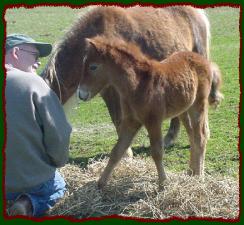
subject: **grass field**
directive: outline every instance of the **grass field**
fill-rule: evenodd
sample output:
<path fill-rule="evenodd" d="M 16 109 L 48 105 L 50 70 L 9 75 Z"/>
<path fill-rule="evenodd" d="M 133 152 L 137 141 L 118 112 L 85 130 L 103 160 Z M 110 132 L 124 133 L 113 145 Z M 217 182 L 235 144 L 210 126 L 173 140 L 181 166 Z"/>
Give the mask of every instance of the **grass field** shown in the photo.
<path fill-rule="evenodd" d="M 223 74 L 223 86 L 222 91 L 225 97 L 224 101 L 218 109 L 209 111 L 209 120 L 211 136 L 207 146 L 206 163 L 206 173 L 213 175 L 216 174 L 238 178 L 239 168 L 238 138 L 239 136 L 238 119 L 240 94 L 239 73 L 238 69 L 239 63 L 239 49 L 240 45 L 239 28 L 239 15 L 240 11 L 238 8 L 222 7 L 206 8 L 206 10 L 210 20 L 212 37 L 211 42 L 211 59 L 218 64 Z M 72 111 L 70 118 L 73 128 L 70 150 L 70 161 L 85 166 L 90 158 L 97 157 L 109 153 L 115 143 L 117 138 L 115 130 L 111 121 L 104 103 L 100 96 L 87 103 L 80 102 Z M 61 38 L 77 16 L 87 9 L 72 9 L 65 7 L 37 7 L 33 9 L 18 8 L 6 10 L 5 19 L 7 23 L 7 34 L 14 33 L 25 33 L 40 41 L 54 43 Z M 179 137 L 174 147 L 166 150 L 164 161 L 167 170 L 172 171 L 186 170 L 189 156 L 189 145 L 186 135 L 185 130 L 181 129 Z M 142 130 L 133 143 L 133 149 L 135 153 L 147 157 L 149 142 L 145 130 Z M 168 126 L 168 120 L 163 127 L 163 133 L 166 133 Z M 47 59 L 42 59 L 42 69 L 45 64 Z"/>

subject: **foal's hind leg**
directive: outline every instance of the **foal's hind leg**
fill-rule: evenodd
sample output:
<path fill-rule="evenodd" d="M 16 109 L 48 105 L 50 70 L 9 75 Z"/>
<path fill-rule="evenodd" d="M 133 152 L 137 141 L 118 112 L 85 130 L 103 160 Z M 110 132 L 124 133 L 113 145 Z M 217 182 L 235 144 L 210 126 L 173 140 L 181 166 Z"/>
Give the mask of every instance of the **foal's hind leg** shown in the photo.
<path fill-rule="evenodd" d="M 208 104 L 207 100 L 201 100 L 203 101 L 199 101 L 195 104 L 188 110 L 191 123 L 192 130 L 193 131 L 189 132 L 191 148 L 190 161 L 190 167 L 189 174 L 192 175 L 203 175 L 204 171 L 204 166 L 206 147 L 208 136 Z"/>
<path fill-rule="evenodd" d="M 155 163 L 158 174 L 159 180 L 159 189 L 162 189 L 163 187 L 164 182 L 166 179 L 167 178 L 166 175 L 163 165 L 162 161 L 163 153 L 163 142 L 161 130 L 161 121 L 157 123 L 153 123 L 151 120 L 148 124 L 145 124 L 147 130 L 149 135 L 151 148 L 151 154 L 153 159 Z"/>
<path fill-rule="evenodd" d="M 119 138 L 116 144 L 112 150 L 110 156 L 109 161 L 102 174 L 98 182 L 98 188 L 103 189 L 112 173 L 113 170 L 118 163 L 120 161 L 126 150 L 130 145 L 134 137 L 138 130 L 141 126 L 141 124 L 135 121 L 131 120 L 125 120 L 127 121 L 122 121 L 121 126 L 121 128 L 119 134 Z"/>
<path fill-rule="evenodd" d="M 164 147 L 167 148 L 172 147 L 178 135 L 180 128 L 180 123 L 179 118 L 176 117 L 172 119 L 171 118 L 170 125 L 169 129 L 164 139 Z"/>

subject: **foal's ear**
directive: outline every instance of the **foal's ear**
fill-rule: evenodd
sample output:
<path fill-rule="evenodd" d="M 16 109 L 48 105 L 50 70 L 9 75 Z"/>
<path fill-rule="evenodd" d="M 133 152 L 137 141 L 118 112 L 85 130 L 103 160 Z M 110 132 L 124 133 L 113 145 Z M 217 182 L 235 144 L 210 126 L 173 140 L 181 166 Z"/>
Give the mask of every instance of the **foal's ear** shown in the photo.
<path fill-rule="evenodd" d="M 98 42 L 97 44 L 96 40 L 88 38 L 85 39 L 86 48 L 87 52 L 92 51 L 98 51 Z"/>

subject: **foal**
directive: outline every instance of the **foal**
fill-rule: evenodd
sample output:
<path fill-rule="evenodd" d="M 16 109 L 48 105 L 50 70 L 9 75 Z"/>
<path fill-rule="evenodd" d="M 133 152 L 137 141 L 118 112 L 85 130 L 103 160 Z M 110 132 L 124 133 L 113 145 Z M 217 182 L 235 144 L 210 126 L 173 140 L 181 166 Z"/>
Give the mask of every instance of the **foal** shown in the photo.
<path fill-rule="evenodd" d="M 191 151 L 190 158 L 189 173 L 193 175 L 202 175 L 204 170 L 204 162 L 207 138 L 208 136 L 208 103 L 218 105 L 222 96 L 218 89 L 219 89 L 221 77 L 219 73 L 213 73 L 210 63 L 204 58 L 198 54 L 190 52 L 179 52 L 172 55 L 160 63 L 160 62 L 150 59 L 142 53 L 138 47 L 131 43 L 126 43 L 120 40 L 107 41 L 107 39 L 102 37 L 96 37 L 92 39 L 86 39 L 86 54 L 83 61 L 83 69 L 78 92 L 80 99 L 86 101 L 91 99 L 104 88 L 110 85 L 114 87 L 120 95 L 122 112 L 122 122 L 119 128 L 119 138 L 111 153 L 109 161 L 98 182 L 98 186 L 102 188 L 105 186 L 113 170 L 122 157 L 124 153 L 131 143 L 138 130 L 144 125 L 148 132 L 150 140 L 151 150 L 151 154 L 156 166 L 159 178 L 159 187 L 162 187 L 166 177 L 162 161 L 163 150 L 162 152 L 163 143 L 161 129 L 162 121 L 168 118 L 179 116 L 185 127 L 190 141 Z"/>

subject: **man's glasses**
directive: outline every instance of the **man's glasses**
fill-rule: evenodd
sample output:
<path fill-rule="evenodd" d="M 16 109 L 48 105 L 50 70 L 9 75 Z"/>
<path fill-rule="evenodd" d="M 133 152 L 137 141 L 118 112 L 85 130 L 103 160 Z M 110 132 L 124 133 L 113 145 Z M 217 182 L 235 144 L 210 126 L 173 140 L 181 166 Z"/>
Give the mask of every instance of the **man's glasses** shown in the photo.
<path fill-rule="evenodd" d="M 31 54 L 32 55 L 34 55 L 36 62 L 39 58 L 39 52 L 35 52 L 27 50 L 20 48 L 19 49 L 25 52 L 27 52 Z"/>

